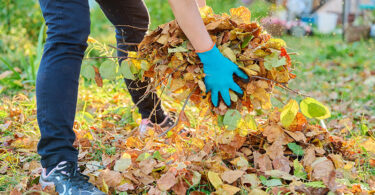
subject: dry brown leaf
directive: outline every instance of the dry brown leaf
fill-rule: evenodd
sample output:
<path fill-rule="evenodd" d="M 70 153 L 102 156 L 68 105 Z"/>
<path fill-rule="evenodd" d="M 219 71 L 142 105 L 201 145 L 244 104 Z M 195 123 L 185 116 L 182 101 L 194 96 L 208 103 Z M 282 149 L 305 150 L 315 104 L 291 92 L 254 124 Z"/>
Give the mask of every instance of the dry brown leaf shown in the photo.
<path fill-rule="evenodd" d="M 151 159 L 144 160 L 139 163 L 140 168 L 143 173 L 147 175 L 151 173 L 154 168 L 157 164 L 156 160 L 153 159 L 153 158 L 149 158 Z"/>
<path fill-rule="evenodd" d="M 234 171 L 230 170 L 232 171 L 227 171 L 221 174 L 221 178 L 224 179 L 222 180 L 230 184 L 234 182 L 238 179 L 244 174 L 245 174 L 245 171 L 239 170 L 232 170 Z"/>
<path fill-rule="evenodd" d="M 266 149 L 266 155 L 267 153 L 269 157 L 273 160 L 279 157 L 283 156 L 284 152 L 284 148 L 282 144 L 282 140 L 278 140 L 276 141 L 270 146 Z"/>
<path fill-rule="evenodd" d="M 133 190 L 135 189 L 133 184 L 128 183 L 124 183 L 126 184 L 123 184 L 119 186 L 116 187 L 117 190 L 121 192 L 125 192 L 129 190 Z"/>
<path fill-rule="evenodd" d="M 295 131 L 295 132 L 285 130 L 286 133 L 290 136 L 296 141 L 299 142 L 306 143 L 306 138 L 303 132 L 299 131 Z"/>
<path fill-rule="evenodd" d="M 272 163 L 268 155 L 266 154 L 261 154 L 258 152 L 254 152 L 254 161 L 255 167 L 258 167 L 260 171 L 264 172 L 268 170 L 272 170 Z"/>
<path fill-rule="evenodd" d="M 162 194 L 162 190 L 161 192 L 158 188 L 152 186 L 148 192 L 148 195 L 161 195 Z"/>
<path fill-rule="evenodd" d="M 121 174 L 122 173 L 120 173 L 116 171 L 112 171 L 108 169 L 106 169 L 101 172 L 100 176 L 108 186 L 109 187 L 114 187 L 118 186 L 121 182 L 123 178 Z"/>
<path fill-rule="evenodd" d="M 175 174 L 174 174 L 170 171 L 168 172 L 161 176 L 162 177 L 158 180 L 157 181 L 157 185 L 160 190 L 165 191 L 169 190 L 171 188 L 177 183 L 177 178 L 176 180 Z"/>
<path fill-rule="evenodd" d="M 337 154 L 329 154 L 328 156 L 332 161 L 334 164 L 336 168 L 337 169 L 342 168 L 346 165 L 345 164 L 341 155 Z"/>
<path fill-rule="evenodd" d="M 311 165 L 316 159 L 315 150 L 315 146 L 311 145 L 309 147 L 304 150 L 304 156 L 302 162 L 306 170 L 309 174 L 310 175 L 312 170 Z"/>
<path fill-rule="evenodd" d="M 241 182 L 244 184 L 251 184 L 251 187 L 254 188 L 258 186 L 260 186 L 258 185 L 262 183 L 261 182 L 256 174 L 246 174 L 241 177 Z"/>
<path fill-rule="evenodd" d="M 291 169 L 290 166 L 290 161 L 287 157 L 283 156 L 280 156 L 276 158 L 272 161 L 273 168 L 276 170 L 285 171 L 283 172 L 289 173 Z"/>
<path fill-rule="evenodd" d="M 330 173 L 335 170 L 332 161 L 331 161 L 325 157 L 319 157 L 321 158 L 317 158 L 311 165 L 312 169 L 312 178 L 315 179 L 319 180 L 328 181 Z"/>
<path fill-rule="evenodd" d="M 172 187 L 173 192 L 178 195 L 181 194 L 181 195 L 185 195 L 188 188 L 188 187 L 184 181 L 182 180 L 180 180 L 177 184 Z"/>
<path fill-rule="evenodd" d="M 279 125 L 275 124 L 270 124 L 272 125 L 269 125 L 264 128 L 263 135 L 267 137 L 267 141 L 271 143 L 272 143 L 278 139 L 283 136 L 283 131 L 281 127 Z"/>

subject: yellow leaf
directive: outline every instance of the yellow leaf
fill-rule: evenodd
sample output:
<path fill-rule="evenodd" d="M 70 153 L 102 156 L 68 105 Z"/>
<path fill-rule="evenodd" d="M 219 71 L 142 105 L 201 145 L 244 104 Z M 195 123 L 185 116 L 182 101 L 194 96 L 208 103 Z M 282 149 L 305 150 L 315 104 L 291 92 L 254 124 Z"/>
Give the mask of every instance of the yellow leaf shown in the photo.
<path fill-rule="evenodd" d="M 233 102 L 237 102 L 238 101 L 238 97 L 234 92 L 230 91 L 229 92 L 231 101 Z"/>
<path fill-rule="evenodd" d="M 300 103 L 301 110 L 304 115 L 309 118 L 314 118 L 322 120 L 330 117 L 331 115 L 331 114 L 328 108 L 324 105 L 318 101 L 312 98 L 309 98 L 309 97 L 305 99 Z"/>
<path fill-rule="evenodd" d="M 227 47 L 223 47 L 222 51 L 223 55 L 229 59 L 233 62 L 236 62 L 236 56 L 234 52 L 231 48 Z"/>
<path fill-rule="evenodd" d="M 262 49 L 257 49 L 254 53 L 257 57 L 262 58 L 263 58 L 269 55 L 269 53 L 268 53 Z"/>
<path fill-rule="evenodd" d="M 176 90 L 180 89 L 185 86 L 186 82 L 182 79 L 176 79 L 172 80 L 172 82 L 170 88 L 171 92 L 175 92 Z"/>
<path fill-rule="evenodd" d="M 231 19 L 238 23 L 245 23 L 249 24 L 251 21 L 251 13 L 249 9 L 245 7 L 242 6 L 238 8 L 234 8 L 230 9 L 230 11 Z"/>
<path fill-rule="evenodd" d="M 375 141 L 371 138 L 368 139 L 364 142 L 361 144 L 366 150 L 374 154 L 375 154 Z"/>
<path fill-rule="evenodd" d="M 248 68 L 242 68 L 244 67 L 240 68 L 249 76 L 259 75 L 257 74 L 259 73 L 255 71 Z"/>
<path fill-rule="evenodd" d="M 254 116 L 248 115 L 245 116 L 245 117 L 241 119 L 238 130 L 238 132 L 240 135 L 240 136 L 244 137 L 246 136 L 251 132 L 257 131 L 257 126 L 256 122 L 253 117 Z"/>
<path fill-rule="evenodd" d="M 193 185 L 198 185 L 200 183 L 201 179 L 201 174 L 199 172 L 195 171 L 193 171 L 193 178 L 192 179 Z"/>
<path fill-rule="evenodd" d="M 286 47 L 286 42 L 284 40 L 276 38 L 271 38 L 266 44 L 266 48 L 271 48 L 279 50 L 283 47 Z"/>
<path fill-rule="evenodd" d="M 233 195 L 236 194 L 239 190 L 240 192 L 240 188 L 233 186 L 232 185 L 224 184 L 222 187 L 223 190 L 230 195 Z"/>
<path fill-rule="evenodd" d="M 264 191 L 259 189 L 252 189 L 249 194 L 250 195 L 267 195 L 269 194 Z"/>
<path fill-rule="evenodd" d="M 214 14 L 214 13 L 211 7 L 207 6 L 205 6 L 199 9 L 199 10 L 202 18 L 206 18 L 206 17 Z"/>
<path fill-rule="evenodd" d="M 89 140 L 93 140 L 93 137 L 91 133 L 89 132 L 87 132 L 83 137 L 88 139 Z"/>
<path fill-rule="evenodd" d="M 137 69 L 137 70 L 141 69 L 141 61 L 137 60 L 138 56 L 137 52 L 130 51 L 129 53 L 128 51 L 128 56 L 131 60 L 131 61 Z"/>
<path fill-rule="evenodd" d="M 89 37 L 88 38 L 87 42 L 90 43 L 96 43 L 98 41 L 94 39 L 95 38 Z"/>
<path fill-rule="evenodd" d="M 199 80 L 198 83 L 199 88 L 200 88 L 203 93 L 206 93 L 206 87 L 203 81 L 201 80 Z"/>
<path fill-rule="evenodd" d="M 289 103 L 284 106 L 280 115 L 280 119 L 283 126 L 285 127 L 289 127 L 293 122 L 298 112 L 299 108 L 297 101 L 296 101 L 292 99 L 288 102 Z"/>
<path fill-rule="evenodd" d="M 219 174 L 211 171 L 209 171 L 208 174 L 208 178 L 211 183 L 215 188 L 216 189 L 218 189 L 223 183 L 220 177 L 219 178 Z"/>

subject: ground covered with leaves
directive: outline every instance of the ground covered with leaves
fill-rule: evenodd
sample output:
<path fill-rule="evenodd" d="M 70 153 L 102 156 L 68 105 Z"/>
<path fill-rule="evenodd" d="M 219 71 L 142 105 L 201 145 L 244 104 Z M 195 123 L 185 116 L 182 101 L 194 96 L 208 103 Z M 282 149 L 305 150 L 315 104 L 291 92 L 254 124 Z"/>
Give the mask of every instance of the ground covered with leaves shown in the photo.
<path fill-rule="evenodd" d="M 100 189 L 110 194 L 209 194 L 214 192 L 218 194 L 328 194 L 343 193 L 347 194 L 368 193 L 375 189 L 374 175 L 375 171 L 375 143 L 371 131 L 374 127 L 373 91 L 375 84 L 373 77 L 375 69 L 371 65 L 373 58 L 364 51 L 374 49 L 374 43 L 356 43 L 360 45 L 335 44 L 337 39 L 327 43 L 321 42 L 324 38 L 317 39 L 307 38 L 300 39 L 285 37 L 290 50 L 300 52 L 299 56 L 291 55 L 292 60 L 303 63 L 294 65 L 296 80 L 291 82 L 289 86 L 300 93 L 291 92 L 278 82 L 261 79 L 252 80 L 251 84 L 254 91 L 263 86 L 272 87 L 272 94 L 266 102 L 260 97 L 254 97 L 259 103 L 249 106 L 247 112 L 241 112 L 237 105 L 231 108 L 224 107 L 213 114 L 211 107 L 190 103 L 182 110 L 184 101 L 176 101 L 176 94 L 181 87 L 173 90 L 173 84 L 168 85 L 168 90 L 160 92 L 165 109 L 179 113 L 179 124 L 163 138 L 152 130 L 145 139 L 137 134 L 137 129 L 140 119 L 123 83 L 105 80 L 102 87 L 93 86 L 91 81 L 81 78 L 79 99 L 76 120 L 74 127 L 77 137 L 75 144 L 79 149 L 80 167 Z M 0 190 L 19 194 L 23 192 L 38 192 L 42 190 L 38 182 L 40 171 L 39 157 L 35 151 L 39 136 L 36 118 L 35 98 L 30 91 L 24 91 L 13 97 L 2 97 L 0 108 L 1 147 Z M 319 120 L 328 112 L 319 102 L 307 99 L 301 94 L 308 95 L 330 105 L 332 116 L 326 123 L 328 132 Z M 262 75 L 260 62 L 249 64 L 243 64 L 244 68 L 253 67 L 248 72 L 274 80 L 272 73 Z M 190 130 L 191 136 L 175 133 L 182 128 Z M 176 44 L 177 51 L 170 52 L 177 59 L 181 48 Z M 288 64 L 280 64 L 280 66 L 266 68 L 270 72 Z M 271 100 L 274 106 L 261 106 Z M 265 97 L 271 94 L 271 90 L 264 90 Z M 307 42 L 306 46 L 297 43 L 302 40 Z M 279 62 L 282 57 L 280 53 L 275 60 Z M 244 35 L 240 45 L 246 40 Z M 321 47 L 315 51 L 310 49 Z M 47 193 L 54 189 L 46 189 Z M 273 54 L 269 52 L 264 57 Z M 245 33 L 237 31 L 239 35 Z"/>

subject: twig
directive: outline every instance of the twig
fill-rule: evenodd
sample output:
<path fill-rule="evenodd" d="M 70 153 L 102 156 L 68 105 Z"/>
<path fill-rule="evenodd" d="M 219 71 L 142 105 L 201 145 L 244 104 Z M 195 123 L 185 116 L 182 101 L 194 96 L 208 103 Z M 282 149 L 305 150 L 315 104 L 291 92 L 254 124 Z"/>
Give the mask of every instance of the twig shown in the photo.
<path fill-rule="evenodd" d="M 119 43 L 119 45 L 130 45 L 135 46 L 139 45 L 139 43 L 135 43 L 121 42 L 123 43 Z"/>
<path fill-rule="evenodd" d="M 128 59 L 143 60 L 147 60 L 143 58 L 124 57 L 111 56 L 109 57 L 105 56 L 103 57 L 90 57 L 84 58 L 85 60 L 88 59 L 88 60 L 93 59 L 110 59 L 114 58 L 123 59 Z"/>
<path fill-rule="evenodd" d="M 265 80 L 276 83 L 277 84 L 281 85 L 281 87 L 290 91 L 298 95 L 306 97 L 310 97 L 310 96 L 303 94 L 288 87 L 287 87 L 285 83 L 281 83 L 277 81 L 263 77 L 257 76 L 250 76 L 250 80 L 251 78 L 255 78 Z"/>
<path fill-rule="evenodd" d="M 185 109 L 186 106 L 191 96 L 194 92 L 196 90 L 197 86 L 195 86 L 193 90 L 191 92 L 186 99 L 182 108 L 174 124 L 165 131 L 158 136 L 161 137 L 165 135 L 178 124 L 181 114 Z"/>
<path fill-rule="evenodd" d="M 141 30 L 146 30 L 146 31 L 150 29 L 146 28 L 143 28 L 129 25 L 122 24 L 124 25 L 113 25 L 116 26 L 123 27 L 127 27 L 136 29 Z"/>

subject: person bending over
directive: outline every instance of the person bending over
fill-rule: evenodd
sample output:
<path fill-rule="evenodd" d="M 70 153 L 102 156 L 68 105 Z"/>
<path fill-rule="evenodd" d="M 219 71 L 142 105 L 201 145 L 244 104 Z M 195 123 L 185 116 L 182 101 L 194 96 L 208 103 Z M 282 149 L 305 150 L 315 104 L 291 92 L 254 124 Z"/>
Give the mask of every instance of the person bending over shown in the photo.
<path fill-rule="evenodd" d="M 80 173 L 77 168 L 78 150 L 72 145 L 76 138 L 73 128 L 77 99 L 80 72 L 82 60 L 87 46 L 87 40 L 90 33 L 90 17 L 88 0 L 39 0 L 40 5 L 46 25 L 48 26 L 46 42 L 36 81 L 37 115 L 41 136 L 37 149 L 41 157 L 41 163 L 43 168 L 40 182 L 43 187 L 53 185 L 59 194 L 104 194 L 88 181 L 88 177 Z M 205 6 L 205 0 L 168 0 L 177 22 L 194 47 L 204 66 L 205 82 L 208 91 L 211 91 L 211 99 L 214 106 L 218 105 L 219 92 L 226 105 L 231 105 L 229 90 L 242 94 L 242 90 L 234 81 L 232 76 L 235 74 L 244 79 L 249 78 L 236 65 L 222 55 L 209 36 L 199 12 L 198 6 Z M 120 50 L 136 51 L 137 47 L 130 43 L 140 43 L 144 37 L 149 25 L 149 15 L 143 0 L 96 0 L 106 16 L 115 27 L 117 46 Z M 128 90 L 142 117 L 142 121 L 139 130 L 143 130 L 152 124 L 156 124 L 163 128 L 167 128 L 173 125 L 173 121 L 164 112 L 155 93 L 150 93 L 143 99 L 148 81 L 133 80 L 125 79 Z M 119 50 L 118 54 L 120 66 L 122 60 L 128 56 Z M 154 107 L 156 112 L 152 113 Z"/>

